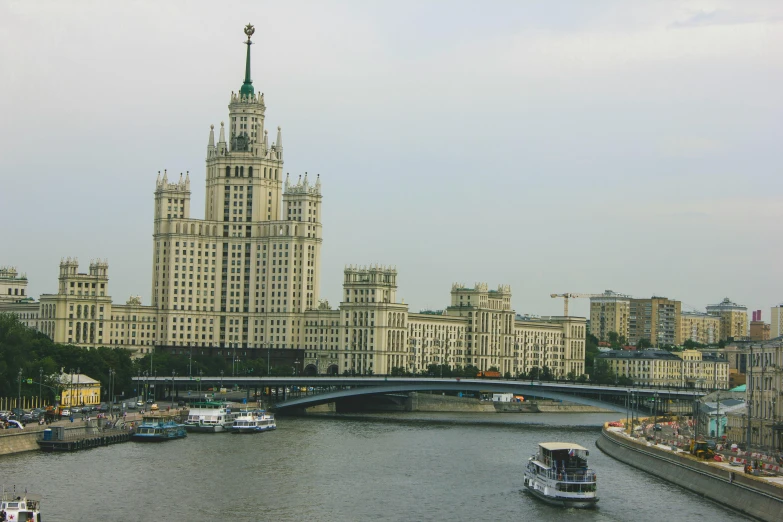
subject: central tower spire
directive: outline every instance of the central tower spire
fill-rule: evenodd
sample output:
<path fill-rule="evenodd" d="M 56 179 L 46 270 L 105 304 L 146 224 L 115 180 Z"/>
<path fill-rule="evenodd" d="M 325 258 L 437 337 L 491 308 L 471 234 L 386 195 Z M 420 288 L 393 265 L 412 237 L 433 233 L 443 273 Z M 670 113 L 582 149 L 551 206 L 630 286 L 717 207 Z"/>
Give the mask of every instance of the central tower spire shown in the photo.
<path fill-rule="evenodd" d="M 250 46 L 252 45 L 251 38 L 255 31 L 254 26 L 248 23 L 244 30 L 248 40 L 244 43 L 247 45 L 246 62 L 246 66 L 244 82 L 240 90 L 240 96 L 254 96 L 254 89 L 252 85 L 250 66 Z"/>

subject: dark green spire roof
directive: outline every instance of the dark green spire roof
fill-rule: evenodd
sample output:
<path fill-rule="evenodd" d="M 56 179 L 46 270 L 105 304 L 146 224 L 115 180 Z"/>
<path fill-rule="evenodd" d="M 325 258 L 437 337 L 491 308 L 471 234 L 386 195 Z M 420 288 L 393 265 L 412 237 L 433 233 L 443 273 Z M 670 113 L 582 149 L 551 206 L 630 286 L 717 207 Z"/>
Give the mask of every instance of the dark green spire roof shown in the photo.
<path fill-rule="evenodd" d="M 254 27 L 249 23 L 244 29 L 244 31 L 247 36 L 247 41 L 244 43 L 247 45 L 246 62 L 246 66 L 244 82 L 240 90 L 240 96 L 250 96 L 254 95 L 254 89 L 252 85 L 250 66 L 250 46 L 252 43 L 250 39 L 255 31 Z"/>

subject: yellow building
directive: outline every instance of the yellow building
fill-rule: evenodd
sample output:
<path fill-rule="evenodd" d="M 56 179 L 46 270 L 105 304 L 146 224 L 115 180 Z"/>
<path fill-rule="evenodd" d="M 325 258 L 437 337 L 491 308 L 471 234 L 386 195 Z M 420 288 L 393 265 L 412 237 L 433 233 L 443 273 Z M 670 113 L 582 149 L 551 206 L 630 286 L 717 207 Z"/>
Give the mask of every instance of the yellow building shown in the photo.
<path fill-rule="evenodd" d="M 86 375 L 78 373 L 62 373 L 55 379 L 59 382 L 60 388 L 59 394 L 60 398 L 59 404 L 64 407 L 69 407 L 87 405 L 96 405 L 100 404 L 101 390 L 101 383 Z"/>
<path fill-rule="evenodd" d="M 708 305 L 706 308 L 708 314 L 720 317 L 721 323 L 720 340 L 726 341 L 735 340 L 744 340 L 748 338 L 748 322 L 747 307 L 733 302 L 727 297 L 720 303 L 712 305 Z"/>
<path fill-rule="evenodd" d="M 613 331 L 627 340 L 629 337 L 630 296 L 616 293 L 610 290 L 606 290 L 603 295 L 590 297 L 590 327 L 591 333 L 601 341 L 608 341 L 608 334 Z"/>
<path fill-rule="evenodd" d="M 612 372 L 619 377 L 626 377 L 632 379 L 634 383 L 639 385 L 689 387 L 701 389 L 728 389 L 729 379 L 729 362 L 710 355 L 705 355 L 695 350 L 687 350 L 683 352 L 672 352 L 652 350 L 628 351 L 616 350 L 599 354 L 596 359 L 605 361 Z"/>
<path fill-rule="evenodd" d="M 721 321 L 719 317 L 707 314 L 695 312 L 682 312 L 680 315 L 680 337 L 677 344 L 681 345 L 687 340 L 689 340 L 706 345 L 718 344 L 720 336 Z"/>
<path fill-rule="evenodd" d="M 681 302 L 663 297 L 653 297 L 646 299 L 630 299 L 629 332 L 628 340 L 630 345 L 636 345 L 640 339 L 648 339 L 653 347 L 673 346 L 677 345 L 680 338 L 680 328 Z"/>

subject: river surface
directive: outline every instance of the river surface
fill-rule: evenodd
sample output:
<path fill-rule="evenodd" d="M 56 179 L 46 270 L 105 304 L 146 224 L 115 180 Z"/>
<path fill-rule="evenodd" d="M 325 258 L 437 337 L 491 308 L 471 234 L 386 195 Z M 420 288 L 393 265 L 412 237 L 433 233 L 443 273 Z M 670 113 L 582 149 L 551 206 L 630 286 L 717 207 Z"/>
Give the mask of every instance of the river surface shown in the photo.
<path fill-rule="evenodd" d="M 556 520 L 603 521 L 734 521 L 747 519 L 705 499 L 605 456 L 595 445 L 602 423 L 617 414 L 462 414 L 407 413 L 399 414 L 298 418 L 280 417 L 275 432 L 248 435 L 220 434 L 190 434 L 186 439 L 157 444 L 127 443 L 68 454 L 25 453 L 0 459 L 4 487 L 15 483 L 43 496 L 44 521 L 264 521 L 357 521 L 378 520 L 401 521 L 552 521 Z M 545 504 L 523 492 L 523 466 L 539 441 L 574 441 L 590 449 L 590 465 L 598 474 L 599 508 L 590 511 L 558 508 Z"/>

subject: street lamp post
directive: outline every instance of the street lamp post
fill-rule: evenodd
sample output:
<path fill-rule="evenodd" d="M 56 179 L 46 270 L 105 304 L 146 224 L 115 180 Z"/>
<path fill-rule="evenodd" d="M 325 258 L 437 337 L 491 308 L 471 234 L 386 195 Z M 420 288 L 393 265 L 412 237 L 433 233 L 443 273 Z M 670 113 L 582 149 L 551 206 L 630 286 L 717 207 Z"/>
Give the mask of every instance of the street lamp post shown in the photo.
<path fill-rule="evenodd" d="M 18 391 L 17 410 L 21 410 L 21 383 L 23 370 L 24 369 L 20 368 L 18 374 Z M 18 421 L 19 420 L 21 420 L 21 413 L 18 413 L 19 417 Z"/>
<path fill-rule="evenodd" d="M 173 411 L 174 407 L 174 401 L 175 383 L 176 371 L 172 369 L 172 376 L 171 397 L 171 408 Z"/>
<path fill-rule="evenodd" d="M 40 408 L 42 404 L 42 381 L 43 369 L 39 367 L 39 388 L 38 407 Z"/>
<path fill-rule="evenodd" d="M 654 392 L 654 425 L 653 429 L 655 430 L 655 425 L 657 424 L 658 406 L 658 392 Z"/>
<path fill-rule="evenodd" d="M 267 347 L 267 376 L 271 375 L 270 374 L 271 369 L 270 364 L 271 360 L 270 356 L 271 350 L 271 346 L 268 342 L 263 344 Z"/>
<path fill-rule="evenodd" d="M 77 385 L 76 392 L 77 398 L 79 402 L 76 404 L 77 406 L 81 404 L 80 387 L 80 367 L 77 367 Z"/>
<path fill-rule="evenodd" d="M 224 387 L 223 386 L 223 382 L 224 370 L 221 369 L 220 372 L 221 377 L 220 384 L 220 388 Z"/>

